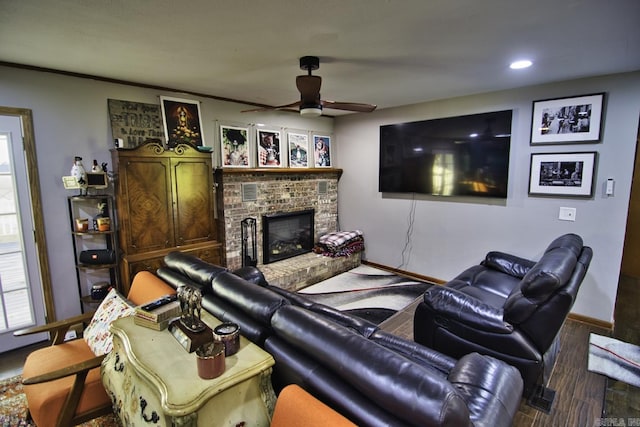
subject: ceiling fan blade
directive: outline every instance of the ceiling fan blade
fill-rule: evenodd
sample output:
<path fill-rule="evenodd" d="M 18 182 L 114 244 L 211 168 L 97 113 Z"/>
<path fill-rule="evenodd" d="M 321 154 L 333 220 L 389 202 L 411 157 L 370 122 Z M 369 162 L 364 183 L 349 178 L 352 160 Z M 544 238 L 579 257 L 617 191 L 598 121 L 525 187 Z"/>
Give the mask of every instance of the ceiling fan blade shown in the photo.
<path fill-rule="evenodd" d="M 296 77 L 296 85 L 300 93 L 303 100 L 308 100 L 312 101 L 318 99 L 320 91 L 322 80 L 321 76 L 309 75 L 301 75 Z"/>
<path fill-rule="evenodd" d="M 377 107 L 377 105 L 360 103 L 344 102 L 338 102 L 326 100 L 322 100 L 321 103 L 326 108 L 342 110 L 358 112 L 370 112 L 374 111 Z"/>
<path fill-rule="evenodd" d="M 245 110 L 240 111 L 242 112 L 257 112 L 268 111 L 286 109 L 290 108 L 297 107 L 301 104 L 301 101 L 297 101 L 292 103 L 284 105 L 276 106 L 267 106 L 251 109 Z"/>

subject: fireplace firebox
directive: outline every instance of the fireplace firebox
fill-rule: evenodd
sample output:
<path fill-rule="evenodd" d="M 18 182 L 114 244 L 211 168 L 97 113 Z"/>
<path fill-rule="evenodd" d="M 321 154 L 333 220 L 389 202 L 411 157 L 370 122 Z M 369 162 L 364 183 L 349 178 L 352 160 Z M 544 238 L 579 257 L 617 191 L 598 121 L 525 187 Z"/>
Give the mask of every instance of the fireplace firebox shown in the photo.
<path fill-rule="evenodd" d="M 314 239 L 314 209 L 307 210 L 272 214 L 262 216 L 263 240 L 263 264 L 267 264 L 296 256 L 305 253 L 309 252 L 313 249 Z"/>

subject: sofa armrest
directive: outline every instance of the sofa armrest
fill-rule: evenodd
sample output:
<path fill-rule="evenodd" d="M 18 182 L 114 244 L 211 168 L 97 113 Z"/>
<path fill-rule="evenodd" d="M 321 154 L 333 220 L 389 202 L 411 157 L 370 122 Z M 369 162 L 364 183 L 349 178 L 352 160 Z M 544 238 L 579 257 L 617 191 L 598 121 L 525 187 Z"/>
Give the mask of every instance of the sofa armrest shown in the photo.
<path fill-rule="evenodd" d="M 455 385 L 458 392 L 467 403 L 474 426 L 511 426 L 520 405 L 523 388 L 523 381 L 518 370 L 504 362 L 489 356 L 484 356 L 477 353 L 471 353 L 460 358 L 456 365 L 452 370 L 448 378 L 451 383 Z"/>
<path fill-rule="evenodd" d="M 488 252 L 481 264 L 488 268 L 499 271 L 514 277 L 522 279 L 526 274 L 536 263 L 536 262 L 509 254 L 497 251 Z"/>
<path fill-rule="evenodd" d="M 492 333 L 508 334 L 513 331 L 513 326 L 503 320 L 503 310 L 494 308 L 473 297 L 453 289 L 441 286 L 434 286 L 425 292 L 423 299 L 425 304 L 443 319 L 450 319 L 463 324 Z"/>

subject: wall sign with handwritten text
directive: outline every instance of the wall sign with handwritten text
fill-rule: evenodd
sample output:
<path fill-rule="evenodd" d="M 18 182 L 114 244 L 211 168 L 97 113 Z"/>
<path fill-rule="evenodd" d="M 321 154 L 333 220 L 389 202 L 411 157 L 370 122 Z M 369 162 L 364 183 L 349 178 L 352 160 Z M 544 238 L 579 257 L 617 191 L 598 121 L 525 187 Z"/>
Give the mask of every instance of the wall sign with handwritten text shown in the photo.
<path fill-rule="evenodd" d="M 112 135 L 114 139 L 119 138 L 123 140 L 122 148 L 134 148 L 149 139 L 160 139 L 164 145 L 165 139 L 160 105 L 134 102 L 112 99 L 108 99 L 108 107 L 112 130 Z"/>

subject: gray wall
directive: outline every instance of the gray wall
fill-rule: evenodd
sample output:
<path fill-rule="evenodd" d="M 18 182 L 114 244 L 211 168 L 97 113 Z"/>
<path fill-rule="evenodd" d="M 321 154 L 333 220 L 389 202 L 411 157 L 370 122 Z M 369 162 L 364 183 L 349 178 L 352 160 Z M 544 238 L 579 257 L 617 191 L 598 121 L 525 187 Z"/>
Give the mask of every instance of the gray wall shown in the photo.
<path fill-rule="evenodd" d="M 85 167 L 90 167 L 93 159 L 111 164 L 110 150 L 113 146 L 107 104 L 107 98 L 146 103 L 159 104 L 158 96 L 162 95 L 181 98 L 200 100 L 205 143 L 215 146 L 214 163 L 220 165 L 216 120 L 229 125 L 263 123 L 271 128 L 276 127 L 317 131 L 323 134 L 331 133 L 333 129 L 333 120 L 329 118 L 304 119 L 295 114 L 279 112 L 257 113 L 239 113 L 248 106 L 177 93 L 159 91 L 41 72 L 23 70 L 0 66 L 0 105 L 7 107 L 27 108 L 33 111 L 37 156 L 47 239 L 52 283 L 57 317 L 64 318 L 80 312 L 74 261 L 67 206 L 67 196 L 75 194 L 63 188 L 61 176 L 69 175 L 74 155 L 82 156 Z M 283 154 L 287 151 L 283 145 Z"/>
<path fill-rule="evenodd" d="M 384 198 L 377 190 L 379 125 L 513 108 L 514 116 L 508 200 L 501 204 L 478 204 L 463 200 L 438 199 L 416 196 L 415 215 L 410 256 L 402 269 L 448 280 L 463 269 L 480 261 L 488 250 L 498 249 L 533 258 L 538 257 L 551 239 L 564 232 L 577 232 L 595 251 L 594 259 L 573 312 L 609 322 L 612 318 L 621 258 L 640 109 L 640 73 L 636 72 L 439 101 L 357 115 L 341 116 L 334 120 L 328 118 L 306 119 L 287 113 L 240 114 L 243 105 L 201 98 L 204 133 L 208 145 L 217 144 L 216 120 L 231 124 L 262 122 L 273 126 L 334 133 L 334 165 L 344 169 L 339 185 L 339 215 L 341 229 L 363 229 L 366 241 L 366 259 L 392 266 L 400 266 L 412 201 L 404 198 Z M 30 108 L 33 112 L 37 152 L 56 310 L 59 318 L 79 313 L 73 256 L 66 203 L 69 192 L 64 190 L 60 177 L 69 173 L 74 155 L 110 163 L 111 133 L 107 109 L 107 98 L 158 104 L 158 95 L 197 99 L 190 95 L 152 90 L 40 72 L 0 67 L 0 106 Z M 532 100 L 587 94 L 607 92 L 602 143 L 561 146 L 529 146 Z M 530 153 L 535 152 L 564 152 L 569 151 L 599 151 L 595 198 L 589 200 L 529 197 L 527 193 Z M 558 221 L 558 210 L 564 206 L 577 208 L 576 222 Z M 603 195 L 603 183 L 609 176 L 616 180 L 616 197 L 608 198 Z"/>
<path fill-rule="evenodd" d="M 341 229 L 359 229 L 364 231 L 367 260 L 446 280 L 450 279 L 464 269 L 479 262 L 489 250 L 503 250 L 536 260 L 552 239 L 563 233 L 572 232 L 582 236 L 586 244 L 593 247 L 594 258 L 572 312 L 608 322 L 612 322 L 624 237 L 640 110 L 640 73 L 636 72 L 438 101 L 337 118 L 335 126 L 337 144 L 338 166 L 345 170 L 339 184 L 339 216 Z M 400 198 L 383 197 L 378 191 L 379 125 L 500 110 L 513 109 L 513 117 L 508 197 L 505 203 L 471 202 L 467 200 L 415 196 L 415 219 L 409 245 L 410 252 L 403 265 L 401 255 L 405 246 L 412 203 L 411 196 Z M 532 101 L 536 100 L 607 92 L 602 143 L 533 147 L 529 145 Z M 569 152 L 575 151 L 598 151 L 595 196 L 591 199 L 545 198 L 528 196 L 530 153 Z M 576 207 L 576 222 L 559 221 L 559 207 Z M 602 193 L 606 178 L 615 178 L 615 197 L 607 197 Z"/>

